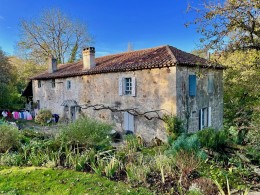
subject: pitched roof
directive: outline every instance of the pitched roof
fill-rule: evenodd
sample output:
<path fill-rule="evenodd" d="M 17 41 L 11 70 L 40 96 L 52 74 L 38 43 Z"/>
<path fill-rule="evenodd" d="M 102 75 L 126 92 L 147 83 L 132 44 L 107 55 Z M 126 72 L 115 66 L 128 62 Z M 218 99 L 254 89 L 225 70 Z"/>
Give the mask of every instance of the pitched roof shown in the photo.
<path fill-rule="evenodd" d="M 78 76 L 82 75 L 97 74 L 115 72 L 133 71 L 136 70 L 158 68 L 169 67 L 178 65 L 191 66 L 212 67 L 207 60 L 186 52 L 180 50 L 174 47 L 166 45 L 167 46 L 163 46 L 147 49 L 127 52 L 95 58 L 96 66 L 88 70 L 83 70 L 83 65 L 82 61 L 77 62 L 73 63 L 62 64 L 58 65 L 58 69 L 53 73 L 49 73 L 46 71 L 30 79 L 43 79 L 60 78 Z M 214 68 L 222 69 L 222 66 L 214 66 Z"/>

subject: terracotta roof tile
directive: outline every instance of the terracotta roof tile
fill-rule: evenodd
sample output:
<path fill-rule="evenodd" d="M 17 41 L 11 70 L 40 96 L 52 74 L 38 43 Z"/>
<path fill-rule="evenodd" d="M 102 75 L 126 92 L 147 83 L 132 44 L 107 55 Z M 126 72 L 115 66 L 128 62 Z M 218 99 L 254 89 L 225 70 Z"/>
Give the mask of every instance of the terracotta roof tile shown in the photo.
<path fill-rule="evenodd" d="M 100 57 L 96 58 L 96 66 L 88 70 L 83 70 L 83 66 L 82 61 L 74 63 L 62 64 L 58 65 L 58 68 L 56 72 L 52 73 L 45 72 L 36 76 L 30 79 L 41 79 L 60 78 L 76 76 L 93 74 L 97 74 L 113 72 L 121 72 L 133 70 L 149 69 L 156 68 L 169 67 L 177 65 L 191 66 L 195 66 L 210 67 L 207 60 L 186 52 L 180 50 L 171 46 L 163 46 L 159 47 L 141 50 L 121 53 L 117 54 Z M 221 66 L 217 66 L 213 68 L 224 68 Z"/>

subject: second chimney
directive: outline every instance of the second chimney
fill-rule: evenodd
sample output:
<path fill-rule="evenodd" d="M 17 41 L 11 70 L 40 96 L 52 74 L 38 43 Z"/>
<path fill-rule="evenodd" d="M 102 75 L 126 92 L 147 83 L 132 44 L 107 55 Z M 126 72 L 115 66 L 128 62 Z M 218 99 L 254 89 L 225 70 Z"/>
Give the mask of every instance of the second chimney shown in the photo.
<path fill-rule="evenodd" d="M 88 48 L 84 48 L 82 53 L 83 59 L 83 69 L 86 70 L 90 69 L 91 68 L 95 67 L 96 63 L 95 65 L 95 48 L 93 47 L 86 47 Z"/>
<path fill-rule="evenodd" d="M 48 73 L 54 73 L 57 69 L 57 59 L 54 58 L 54 56 L 50 56 L 48 62 Z"/>

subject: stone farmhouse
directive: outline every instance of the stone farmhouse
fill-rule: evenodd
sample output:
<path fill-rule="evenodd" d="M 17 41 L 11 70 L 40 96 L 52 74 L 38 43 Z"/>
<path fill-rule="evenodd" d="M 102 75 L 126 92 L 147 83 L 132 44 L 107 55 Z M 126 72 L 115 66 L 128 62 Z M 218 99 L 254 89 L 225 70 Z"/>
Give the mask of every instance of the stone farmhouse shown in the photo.
<path fill-rule="evenodd" d="M 171 46 L 166 45 L 154 48 L 127 52 L 95 58 L 95 47 L 88 47 L 83 50 L 83 60 L 78 62 L 58 65 L 56 60 L 52 58 L 50 59 L 48 71 L 31 78 L 31 83 L 33 98 L 33 102 L 37 102 L 39 109 L 50 109 L 52 113 L 59 114 L 63 119 L 76 120 L 82 113 L 96 119 L 112 123 L 116 131 L 130 131 L 143 137 L 146 141 L 150 141 L 156 137 L 162 140 L 166 140 L 165 124 L 162 119 L 165 114 L 171 115 L 175 115 L 184 121 L 185 127 L 190 133 L 208 127 L 212 127 L 218 129 L 222 127 L 223 123 L 223 85 L 222 81 L 223 71 L 223 67 L 219 65 L 212 66 L 207 60 L 185 52 Z"/>

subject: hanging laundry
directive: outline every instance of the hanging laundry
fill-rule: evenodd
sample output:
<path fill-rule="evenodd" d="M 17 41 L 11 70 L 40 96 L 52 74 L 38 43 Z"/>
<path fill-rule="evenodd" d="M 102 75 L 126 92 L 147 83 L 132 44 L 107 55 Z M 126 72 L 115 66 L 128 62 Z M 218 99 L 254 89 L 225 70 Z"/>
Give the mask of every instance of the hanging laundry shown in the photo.
<path fill-rule="evenodd" d="M 6 111 L 2 111 L 2 115 L 5 119 L 8 115 L 8 112 Z"/>
<path fill-rule="evenodd" d="M 22 119 L 23 117 L 23 116 L 22 112 L 19 112 L 19 119 Z"/>
<path fill-rule="evenodd" d="M 33 119 L 31 115 L 27 110 L 26 112 L 27 120 L 32 120 Z"/>
<path fill-rule="evenodd" d="M 26 121 L 27 117 L 27 111 L 24 111 L 23 114 L 23 119 L 25 119 Z"/>
<path fill-rule="evenodd" d="M 13 117 L 12 113 L 9 111 L 7 113 L 7 119 L 12 119 Z"/>
<path fill-rule="evenodd" d="M 12 113 L 14 119 L 19 119 L 19 112 L 15 111 L 13 112 Z"/>

